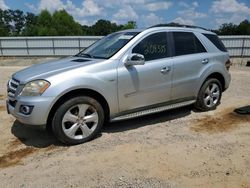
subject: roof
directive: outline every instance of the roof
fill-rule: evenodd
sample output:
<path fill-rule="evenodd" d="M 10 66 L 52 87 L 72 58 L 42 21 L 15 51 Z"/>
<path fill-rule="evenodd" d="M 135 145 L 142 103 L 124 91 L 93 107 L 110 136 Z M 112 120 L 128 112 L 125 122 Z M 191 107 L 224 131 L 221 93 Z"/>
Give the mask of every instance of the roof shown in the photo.
<path fill-rule="evenodd" d="M 161 30 L 178 31 L 184 31 L 197 32 L 209 34 L 214 34 L 214 33 L 204 28 L 196 26 L 183 25 L 173 26 L 166 24 L 158 24 L 160 25 L 156 25 L 145 29 L 132 29 L 120 31 L 121 32 L 140 32 L 138 33 L 145 31 L 154 31 Z"/>
<path fill-rule="evenodd" d="M 180 28 L 178 27 L 184 28 L 188 28 L 199 29 L 208 30 L 204 28 L 199 26 L 190 25 L 178 24 L 174 23 L 170 23 L 168 24 L 158 24 L 150 27 L 150 28 L 159 27 L 177 27 Z"/>
<path fill-rule="evenodd" d="M 198 28 L 194 28 L 178 27 L 168 27 L 170 26 L 164 27 L 165 26 L 161 27 L 163 26 L 159 27 L 152 27 L 145 30 L 150 30 L 155 31 L 163 29 L 171 31 L 184 31 L 197 32 L 209 34 L 215 34 L 212 32 L 204 29 Z"/>

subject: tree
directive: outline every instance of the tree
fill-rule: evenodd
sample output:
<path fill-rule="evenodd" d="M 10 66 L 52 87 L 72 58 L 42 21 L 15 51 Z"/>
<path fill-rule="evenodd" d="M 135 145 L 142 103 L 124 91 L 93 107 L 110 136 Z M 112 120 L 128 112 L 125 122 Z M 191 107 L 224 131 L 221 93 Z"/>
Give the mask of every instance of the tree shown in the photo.
<path fill-rule="evenodd" d="M 75 22 L 72 16 L 68 14 L 65 10 L 55 11 L 52 17 L 53 26 L 55 30 L 56 30 L 58 35 L 62 36 L 71 35 L 81 35 L 82 33 L 81 25 L 79 23 Z"/>
<path fill-rule="evenodd" d="M 82 26 L 83 34 L 88 35 L 95 35 L 104 36 L 114 32 L 127 29 L 131 29 L 136 28 L 136 22 L 132 21 L 129 21 L 127 24 L 123 25 L 118 25 L 107 20 L 99 19 L 94 25 L 90 26 L 85 26 L 87 25 Z"/>
<path fill-rule="evenodd" d="M 129 29 L 133 29 L 137 28 L 136 22 L 134 21 L 128 21 L 127 24 L 123 25 L 122 30 Z"/>
<path fill-rule="evenodd" d="M 82 34 L 87 36 L 91 36 L 94 35 L 92 31 L 92 30 L 91 26 L 83 25 L 82 28 Z"/>
<path fill-rule="evenodd" d="M 1 30 L 1 35 L 4 36 L 10 36 L 12 32 L 12 28 L 13 28 L 11 24 L 12 22 L 12 20 L 11 15 L 9 10 L 1 10 L 0 8 L 0 25 L 2 26 L 0 30 Z"/>
<path fill-rule="evenodd" d="M 240 35 L 250 35 L 250 22 L 248 20 L 244 20 L 244 21 L 240 23 L 237 29 L 237 34 Z"/>
<path fill-rule="evenodd" d="M 57 34 L 57 32 L 53 26 L 52 17 L 52 15 L 48 12 L 50 11 L 44 10 L 38 15 L 36 27 L 37 27 L 37 34 L 35 35 L 40 36 L 56 36 Z"/>
<path fill-rule="evenodd" d="M 222 35 L 250 35 L 250 22 L 247 20 L 245 20 L 238 25 L 236 25 L 232 23 L 226 23 L 221 25 L 217 31 L 215 31 L 217 34 Z"/>
<path fill-rule="evenodd" d="M 107 20 L 106 20 L 101 19 L 97 21 L 92 27 L 92 31 L 94 35 L 98 35 L 102 36 L 107 35 L 111 33 L 111 22 Z"/>
<path fill-rule="evenodd" d="M 9 30 L 5 22 L 4 16 L 4 12 L 1 8 L 0 11 L 0 36 L 8 36 L 9 34 Z"/>
<path fill-rule="evenodd" d="M 235 24 L 231 23 L 226 23 L 221 25 L 216 33 L 218 33 L 220 35 L 236 35 L 237 33 L 237 26 Z"/>
<path fill-rule="evenodd" d="M 13 26 L 12 29 L 12 35 L 16 36 L 20 35 L 25 26 L 25 16 L 23 11 L 19 10 L 9 10 L 9 12 L 11 16 L 12 26 Z"/>
<path fill-rule="evenodd" d="M 25 27 L 22 33 L 22 35 L 27 36 L 33 36 L 37 35 L 38 31 L 37 29 L 38 29 L 36 25 L 37 23 L 37 18 L 38 18 L 35 14 L 31 13 L 28 12 L 25 17 Z"/>

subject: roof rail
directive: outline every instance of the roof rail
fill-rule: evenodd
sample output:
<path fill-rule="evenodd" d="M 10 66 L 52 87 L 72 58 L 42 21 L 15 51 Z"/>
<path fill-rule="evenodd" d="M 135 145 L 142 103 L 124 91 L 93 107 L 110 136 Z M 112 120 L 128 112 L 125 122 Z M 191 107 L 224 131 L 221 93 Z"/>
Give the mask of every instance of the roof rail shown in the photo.
<path fill-rule="evenodd" d="M 162 24 L 158 24 L 150 27 L 148 28 L 161 27 L 177 27 L 190 28 L 208 30 L 205 28 L 197 26 L 189 25 L 180 24 L 171 22 L 172 23 Z"/>

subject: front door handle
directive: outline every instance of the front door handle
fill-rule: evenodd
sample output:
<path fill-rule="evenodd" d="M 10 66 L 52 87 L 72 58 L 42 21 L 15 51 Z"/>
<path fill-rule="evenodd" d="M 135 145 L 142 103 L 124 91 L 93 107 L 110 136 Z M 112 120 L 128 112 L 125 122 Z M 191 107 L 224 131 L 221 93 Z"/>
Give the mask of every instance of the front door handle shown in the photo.
<path fill-rule="evenodd" d="M 208 63 L 209 61 L 209 59 L 203 59 L 202 61 L 202 65 L 203 63 L 204 65 Z"/>
<path fill-rule="evenodd" d="M 171 69 L 168 65 L 167 67 L 165 67 L 161 69 L 161 73 L 164 74 L 168 73 Z"/>

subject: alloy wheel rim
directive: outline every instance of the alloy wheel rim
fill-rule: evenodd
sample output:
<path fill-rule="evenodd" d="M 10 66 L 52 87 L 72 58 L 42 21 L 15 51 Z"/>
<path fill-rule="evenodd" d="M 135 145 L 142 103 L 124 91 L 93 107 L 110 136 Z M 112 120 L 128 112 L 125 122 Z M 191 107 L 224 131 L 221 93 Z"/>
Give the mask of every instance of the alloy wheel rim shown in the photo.
<path fill-rule="evenodd" d="M 62 128 L 65 135 L 72 139 L 79 140 L 79 139 L 83 139 L 91 135 L 95 130 L 97 126 L 99 118 L 97 111 L 92 105 L 86 104 L 79 104 L 70 108 L 64 115 L 62 121 Z"/>
<path fill-rule="evenodd" d="M 204 98 L 204 104 L 208 107 L 210 108 L 215 106 L 218 102 L 220 97 L 220 90 L 219 86 L 215 83 L 210 83 L 212 84 L 209 84 L 205 91 Z"/>

